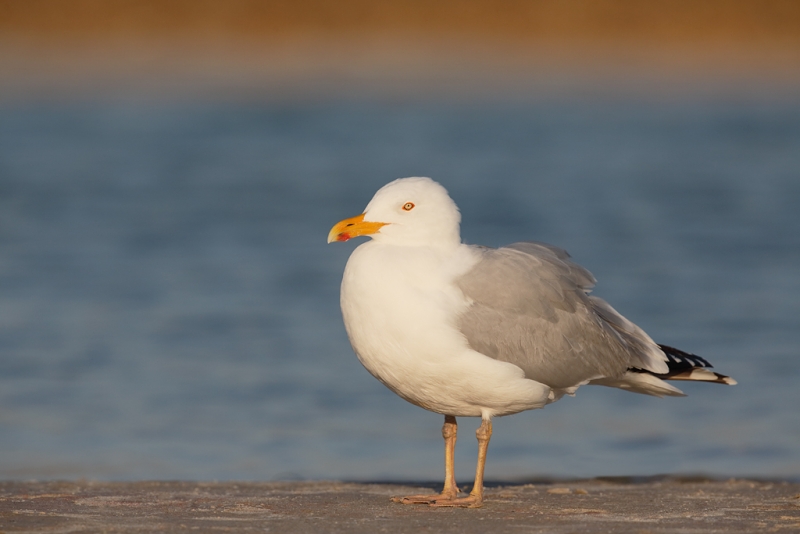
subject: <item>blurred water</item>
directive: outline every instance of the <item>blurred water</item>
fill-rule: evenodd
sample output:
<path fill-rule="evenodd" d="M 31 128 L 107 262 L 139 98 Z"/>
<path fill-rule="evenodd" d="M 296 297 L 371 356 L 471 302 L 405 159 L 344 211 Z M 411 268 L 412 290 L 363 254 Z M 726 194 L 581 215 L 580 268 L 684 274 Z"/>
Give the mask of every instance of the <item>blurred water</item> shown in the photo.
<path fill-rule="evenodd" d="M 338 283 L 352 244 L 324 244 L 332 223 L 360 212 L 377 188 L 397 176 L 430 175 L 446 185 L 462 210 L 465 241 L 496 246 L 528 238 L 563 245 L 600 280 L 596 291 L 658 340 L 708 357 L 721 372 L 737 377 L 739 387 L 686 384 L 687 399 L 656 399 L 603 388 L 587 388 L 543 410 L 496 420 L 487 471 L 489 479 L 545 475 L 578 476 L 700 472 L 718 475 L 800 476 L 800 102 L 620 101 L 565 99 L 476 102 L 345 100 L 251 104 L 127 102 L 0 105 L 0 478 L 204 479 L 346 478 L 439 480 L 442 469 L 441 417 L 403 402 L 361 369 L 346 340 L 338 307 Z M 477 420 L 463 419 L 457 455 L 458 478 L 472 479 Z"/>

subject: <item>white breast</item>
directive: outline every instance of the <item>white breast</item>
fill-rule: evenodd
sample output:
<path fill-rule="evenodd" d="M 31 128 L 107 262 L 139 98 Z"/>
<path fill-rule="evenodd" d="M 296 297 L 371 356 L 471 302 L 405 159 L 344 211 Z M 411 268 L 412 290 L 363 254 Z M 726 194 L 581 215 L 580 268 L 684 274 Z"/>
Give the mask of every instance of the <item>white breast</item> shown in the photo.
<path fill-rule="evenodd" d="M 349 258 L 342 282 L 341 303 L 345 325 L 352 345 L 360 361 L 371 374 L 404 399 L 434 412 L 459 416 L 481 416 L 502 415 L 542 406 L 548 402 L 550 390 L 546 386 L 524 378 L 524 373 L 515 365 L 494 360 L 471 350 L 456 326 L 457 317 L 470 303 L 451 281 L 472 266 L 477 259 L 469 248 L 461 245 L 457 248 L 444 250 L 386 245 L 372 241 L 359 246 Z"/>

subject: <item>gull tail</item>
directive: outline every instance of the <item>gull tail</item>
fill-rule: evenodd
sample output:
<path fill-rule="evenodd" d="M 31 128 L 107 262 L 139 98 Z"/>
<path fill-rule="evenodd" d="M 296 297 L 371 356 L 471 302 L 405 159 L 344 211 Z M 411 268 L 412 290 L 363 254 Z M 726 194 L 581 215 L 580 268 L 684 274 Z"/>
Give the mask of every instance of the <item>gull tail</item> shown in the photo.
<path fill-rule="evenodd" d="M 655 373 L 647 370 L 636 368 L 631 368 L 622 376 L 618 378 L 604 378 L 592 380 L 590 384 L 621 388 L 632 392 L 657 396 L 686 396 L 681 390 L 664 381 L 669 380 L 684 380 L 699 381 L 732 385 L 738 384 L 735 379 L 709 370 L 712 366 L 708 361 L 701 357 L 666 345 L 658 345 L 662 352 L 666 355 L 668 369 L 667 373 Z"/>

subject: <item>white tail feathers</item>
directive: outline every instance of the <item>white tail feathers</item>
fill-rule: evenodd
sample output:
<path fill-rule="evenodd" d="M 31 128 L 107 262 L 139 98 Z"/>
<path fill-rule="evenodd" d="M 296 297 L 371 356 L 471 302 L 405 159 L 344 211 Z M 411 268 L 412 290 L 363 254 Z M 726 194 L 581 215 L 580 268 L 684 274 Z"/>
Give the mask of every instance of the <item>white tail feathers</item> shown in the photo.
<path fill-rule="evenodd" d="M 646 372 L 632 371 L 627 371 L 622 377 L 616 378 L 606 378 L 596 379 L 589 382 L 590 385 L 600 385 L 619 388 L 631 392 L 656 396 L 660 397 L 669 396 L 686 396 L 682 391 L 652 374 Z"/>

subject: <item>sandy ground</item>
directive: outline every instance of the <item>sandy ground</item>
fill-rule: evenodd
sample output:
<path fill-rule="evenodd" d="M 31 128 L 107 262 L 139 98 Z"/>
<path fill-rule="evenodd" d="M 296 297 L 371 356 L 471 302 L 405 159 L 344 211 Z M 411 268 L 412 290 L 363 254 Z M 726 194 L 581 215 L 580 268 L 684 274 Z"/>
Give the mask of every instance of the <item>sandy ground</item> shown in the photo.
<path fill-rule="evenodd" d="M 296 482 L 273 483 L 161 482 L 105 483 L 101 482 L 0 482 L 0 532 L 252 532 L 417 532 L 549 532 L 556 533 L 579 532 L 693 533 L 698 532 L 800 532 L 800 483 L 741 480 L 716 481 L 699 479 L 657 478 L 644 480 L 608 479 L 520 484 L 494 484 L 488 489 L 486 502 L 481 509 L 436 509 L 425 506 L 392 504 L 389 496 L 419 492 L 421 487 L 387 483 Z"/>

